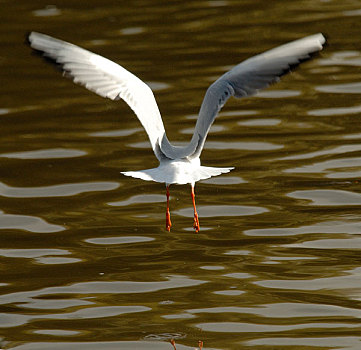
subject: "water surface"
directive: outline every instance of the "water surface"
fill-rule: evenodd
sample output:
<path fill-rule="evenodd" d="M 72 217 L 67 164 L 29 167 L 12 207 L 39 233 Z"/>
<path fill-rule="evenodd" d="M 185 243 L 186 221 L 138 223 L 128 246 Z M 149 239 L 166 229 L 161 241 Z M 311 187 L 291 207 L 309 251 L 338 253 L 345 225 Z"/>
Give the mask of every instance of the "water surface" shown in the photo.
<path fill-rule="evenodd" d="M 169 339 L 176 339 L 178 349 L 194 349 L 202 338 L 206 349 L 342 349 L 360 349 L 361 287 L 361 193 L 360 186 L 361 164 L 360 84 L 361 78 L 360 5 L 359 1 L 167 1 L 54 1 L 50 4 L 40 0 L 30 2 L 3 0 L 0 25 L 1 52 L 0 158 L 1 166 L 0 189 L 0 332 L 2 348 L 19 350 L 96 349 L 172 349 Z M 324 31 L 329 37 L 329 45 L 319 57 L 305 64 L 277 85 L 250 99 L 229 101 L 212 129 L 202 155 L 203 165 L 236 168 L 231 173 L 198 183 L 196 189 L 201 227 L 200 234 L 194 234 L 190 186 L 172 186 L 171 191 L 172 233 L 165 232 L 165 190 L 163 185 L 122 176 L 119 171 L 138 170 L 158 165 L 141 126 L 125 103 L 107 101 L 73 84 L 32 54 L 23 42 L 27 30 L 36 30 L 67 40 L 115 60 L 144 80 L 153 88 L 170 138 L 182 144 L 189 141 L 200 104 L 208 85 L 233 65 L 259 52 L 306 35 Z"/>

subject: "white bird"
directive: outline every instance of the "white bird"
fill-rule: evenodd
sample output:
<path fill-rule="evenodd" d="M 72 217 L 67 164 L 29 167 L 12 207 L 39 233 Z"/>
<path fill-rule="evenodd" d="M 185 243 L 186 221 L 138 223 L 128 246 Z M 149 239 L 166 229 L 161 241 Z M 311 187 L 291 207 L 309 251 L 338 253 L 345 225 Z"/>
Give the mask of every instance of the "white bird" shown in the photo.
<path fill-rule="evenodd" d="M 101 96 L 114 100 L 123 99 L 135 113 L 148 135 L 153 151 L 159 162 L 159 167 L 138 171 L 126 171 L 121 173 L 135 178 L 165 183 L 167 200 L 166 219 L 166 229 L 170 232 L 171 224 L 169 206 L 169 185 L 174 184 L 190 184 L 194 213 L 194 229 L 199 232 L 199 218 L 196 210 L 194 188 L 195 182 L 232 171 L 233 167 L 221 168 L 201 166 L 200 157 L 208 132 L 219 111 L 231 96 L 240 98 L 254 95 L 259 90 L 279 81 L 281 77 L 322 49 L 326 41 L 321 33 L 309 36 L 293 41 L 250 58 L 237 65 L 214 82 L 207 90 L 200 109 L 193 136 L 189 144 L 183 147 L 172 145 L 168 140 L 157 104 L 152 91 L 149 86 L 121 66 L 105 58 L 67 42 L 36 32 L 31 32 L 28 37 L 30 46 L 61 67 L 65 76 L 70 77 L 74 82 L 83 86 Z"/>

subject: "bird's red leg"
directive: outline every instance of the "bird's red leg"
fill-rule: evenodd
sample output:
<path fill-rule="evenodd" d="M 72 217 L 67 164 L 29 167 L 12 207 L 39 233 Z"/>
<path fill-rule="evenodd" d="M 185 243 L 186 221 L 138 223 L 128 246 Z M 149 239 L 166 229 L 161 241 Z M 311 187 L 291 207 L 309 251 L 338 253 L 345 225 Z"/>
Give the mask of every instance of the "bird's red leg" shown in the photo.
<path fill-rule="evenodd" d="M 167 203 L 166 216 L 166 229 L 169 233 L 172 225 L 170 218 L 169 201 L 170 194 L 169 191 L 169 185 L 167 185 L 166 188 Z"/>
<path fill-rule="evenodd" d="M 191 195 L 193 204 L 194 212 L 194 222 L 193 226 L 195 229 L 197 234 L 199 232 L 200 228 L 198 214 L 196 209 L 195 198 L 194 187 L 192 184 L 191 189 Z"/>
<path fill-rule="evenodd" d="M 171 339 L 170 342 L 173 346 L 174 348 L 174 350 L 176 350 L 176 347 L 174 339 Z"/>
<path fill-rule="evenodd" d="M 203 341 L 199 340 L 198 342 L 199 350 L 202 350 L 203 348 Z"/>

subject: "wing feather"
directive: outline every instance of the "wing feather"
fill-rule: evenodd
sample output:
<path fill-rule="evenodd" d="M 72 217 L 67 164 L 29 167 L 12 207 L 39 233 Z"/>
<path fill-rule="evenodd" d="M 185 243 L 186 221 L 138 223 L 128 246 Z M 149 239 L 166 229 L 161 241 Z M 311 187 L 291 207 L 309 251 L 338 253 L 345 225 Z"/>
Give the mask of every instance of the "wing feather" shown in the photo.
<path fill-rule="evenodd" d="M 279 81 L 282 76 L 290 71 L 304 61 L 310 59 L 312 55 L 321 50 L 326 41 L 323 35 L 319 33 L 286 44 L 245 60 L 223 75 L 208 88 L 201 106 L 193 137 L 189 145 L 182 150 L 177 151 L 179 154 L 187 152 L 190 158 L 199 157 L 209 130 L 217 115 L 220 110 L 229 98 L 233 96 L 240 98 L 253 95 L 259 90 Z"/>
<path fill-rule="evenodd" d="M 31 47 L 36 50 L 41 52 L 45 57 L 60 65 L 65 75 L 70 78 L 76 83 L 83 86 L 101 96 L 107 98 L 114 100 L 123 99 L 135 113 L 146 131 L 148 135 L 154 152 L 158 159 L 165 157 L 160 152 L 159 144 L 162 140 L 165 134 L 164 127 L 158 107 L 152 91 L 148 85 L 147 85 L 134 75 L 119 65 L 103 57 L 64 41 L 36 32 L 31 32 L 28 38 Z"/>
<path fill-rule="evenodd" d="M 167 139 L 159 110 L 151 88 L 134 75 L 119 65 L 103 57 L 74 45 L 33 31 L 28 37 L 31 47 L 38 51 L 42 52 L 44 56 L 59 64 L 62 68 L 65 75 L 71 77 L 75 83 L 82 85 L 101 96 L 115 100 L 122 99 L 132 108 L 148 134 L 153 150 L 159 161 L 165 157 L 172 159 L 188 157 L 192 158 L 199 157 L 210 128 L 220 110 L 231 96 L 240 98 L 254 95 L 257 91 L 279 81 L 281 77 L 322 49 L 326 41 L 322 34 L 317 34 L 300 39 L 270 50 L 246 60 L 224 74 L 210 86 L 207 90 L 201 106 L 193 137 L 190 143 L 184 147 L 173 146 Z"/>

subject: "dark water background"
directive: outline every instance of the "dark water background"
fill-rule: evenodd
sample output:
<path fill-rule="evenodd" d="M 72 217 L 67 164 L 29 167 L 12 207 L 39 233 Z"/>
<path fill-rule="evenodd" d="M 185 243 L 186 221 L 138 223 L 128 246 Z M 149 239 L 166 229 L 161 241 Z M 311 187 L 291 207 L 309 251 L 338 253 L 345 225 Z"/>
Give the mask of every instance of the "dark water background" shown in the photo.
<path fill-rule="evenodd" d="M 168 339 L 175 337 L 178 349 L 195 349 L 200 338 L 204 341 L 205 349 L 316 349 L 361 350 L 361 98 L 361 2 L 352 0 L 216 1 L 82 1 L 0 0 L 0 277 L 0 331 L 2 348 L 21 350 L 58 350 L 172 349 Z M 196 187 L 202 232 L 194 234 L 192 228 L 192 209 L 189 186 L 171 187 L 172 233 L 165 232 L 165 190 L 163 185 L 124 177 L 118 171 L 145 169 L 157 165 L 140 124 L 125 103 L 107 101 L 73 84 L 32 54 L 24 44 L 25 32 L 35 30 L 67 40 L 115 60 L 151 85 L 154 90 L 170 139 L 185 142 L 190 139 L 198 110 L 207 86 L 231 66 L 254 54 L 297 38 L 319 32 L 328 34 L 330 44 L 317 59 L 307 63 L 277 85 L 253 98 L 229 101 L 212 129 L 202 156 L 202 165 L 237 167 L 229 174 L 198 183 Z"/>

